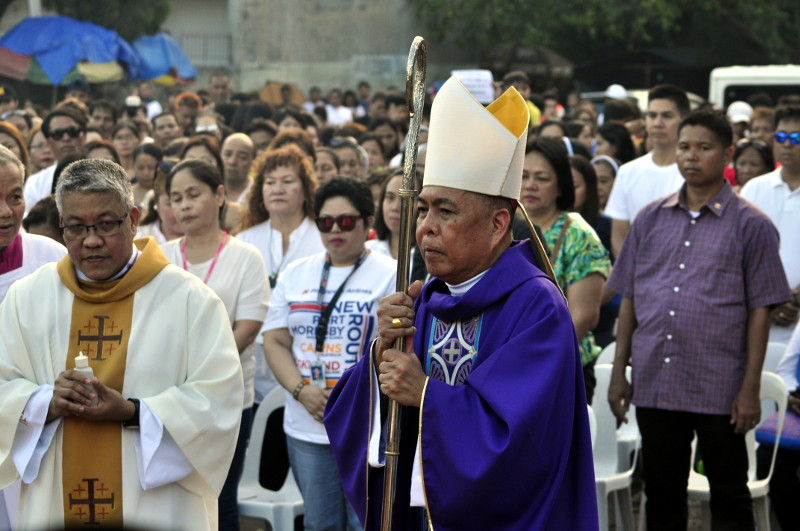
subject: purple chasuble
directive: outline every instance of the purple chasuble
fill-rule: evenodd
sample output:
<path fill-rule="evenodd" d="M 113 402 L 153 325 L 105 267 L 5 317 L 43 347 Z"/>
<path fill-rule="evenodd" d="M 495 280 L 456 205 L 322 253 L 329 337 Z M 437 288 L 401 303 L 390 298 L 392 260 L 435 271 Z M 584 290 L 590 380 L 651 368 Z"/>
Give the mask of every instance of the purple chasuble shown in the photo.
<path fill-rule="evenodd" d="M 0 274 L 4 274 L 22 267 L 23 261 L 23 252 L 22 237 L 19 232 L 7 247 L 0 251 Z"/>
<path fill-rule="evenodd" d="M 572 322 L 563 297 L 549 278 L 537 268 L 527 241 L 514 243 L 483 278 L 462 297 L 452 297 L 443 281 L 434 278 L 426 285 L 416 303 L 414 349 L 430 376 L 421 412 L 416 408 L 403 407 L 393 530 L 420 529 L 421 522 L 409 507 L 410 476 L 420 426 L 423 483 L 428 512 L 436 530 L 595 530 L 598 526 L 592 454 L 579 349 Z M 325 424 L 347 496 L 368 531 L 380 528 L 384 469 L 367 466 L 367 451 L 371 409 L 372 366 L 368 355 L 346 373 L 334 389 L 326 407 Z"/>

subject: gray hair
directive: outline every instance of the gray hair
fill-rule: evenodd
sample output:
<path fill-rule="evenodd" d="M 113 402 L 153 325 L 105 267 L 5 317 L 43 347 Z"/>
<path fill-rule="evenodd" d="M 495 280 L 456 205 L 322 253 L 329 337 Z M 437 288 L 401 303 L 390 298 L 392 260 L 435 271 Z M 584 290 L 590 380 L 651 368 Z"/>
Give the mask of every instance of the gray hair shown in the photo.
<path fill-rule="evenodd" d="M 21 181 L 24 181 L 25 177 L 25 171 L 24 164 L 20 160 L 14 153 L 4 146 L 0 145 L 0 166 L 15 166 L 18 168 Z"/>
<path fill-rule="evenodd" d="M 83 159 L 74 162 L 66 167 L 58 180 L 55 193 L 57 206 L 59 214 L 63 215 L 63 203 L 65 195 L 73 193 L 91 194 L 111 192 L 116 195 L 126 211 L 130 212 L 134 205 L 133 192 L 129 179 L 124 169 L 114 162 L 102 159 Z"/>

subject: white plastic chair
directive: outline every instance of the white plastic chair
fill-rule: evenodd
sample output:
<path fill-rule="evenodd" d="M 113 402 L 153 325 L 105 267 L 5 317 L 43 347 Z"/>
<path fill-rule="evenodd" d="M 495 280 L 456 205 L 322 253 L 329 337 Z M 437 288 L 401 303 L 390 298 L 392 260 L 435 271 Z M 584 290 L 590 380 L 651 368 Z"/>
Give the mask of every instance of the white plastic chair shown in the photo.
<path fill-rule="evenodd" d="M 284 406 L 284 390 L 279 387 L 270 392 L 261 403 L 255 415 L 250 443 L 246 453 L 242 478 L 240 482 L 238 505 L 240 515 L 267 520 L 274 531 L 294 531 L 294 519 L 304 512 L 303 500 L 291 471 L 279 491 L 275 491 L 264 488 L 259 481 L 262 450 L 268 419 L 273 412 Z"/>
<path fill-rule="evenodd" d="M 615 356 L 616 342 L 611 342 L 602 350 L 595 363 L 597 365 L 605 364 L 609 364 L 613 365 L 614 360 Z"/>
<path fill-rule="evenodd" d="M 787 348 L 787 344 L 779 342 L 769 342 L 767 346 L 765 357 L 762 369 L 762 371 L 777 373 L 777 368 L 781 359 Z M 766 404 L 762 404 L 761 413 L 761 423 L 768 418 L 768 417 L 777 412 L 777 406 L 773 402 L 769 402 Z"/>
<path fill-rule="evenodd" d="M 748 454 L 748 485 L 756 514 L 756 523 L 758 531 L 770 531 L 769 508 L 767 498 L 769 490 L 769 484 L 773 471 L 780 437 L 787 407 L 787 393 L 783 380 L 773 372 L 762 372 L 760 396 L 762 402 L 766 400 L 773 401 L 777 404 L 779 416 L 778 421 L 778 436 L 775 443 L 768 475 L 765 479 L 756 479 L 755 430 L 749 430 L 745 437 Z M 710 513 L 708 505 L 710 498 L 709 484 L 706 476 L 699 474 L 691 466 L 688 491 L 689 499 L 701 500 L 703 523 L 710 527 Z M 694 463 L 694 452 L 690 463 Z"/>
<path fill-rule="evenodd" d="M 596 444 L 593 451 L 594 459 L 597 498 L 600 530 L 608 529 L 610 499 L 615 513 L 616 529 L 634 530 L 634 520 L 631 493 L 632 476 L 636 460 L 634 456 L 632 463 L 624 462 L 624 468 L 620 470 L 621 466 L 618 449 L 616 420 L 606 399 L 613 365 L 604 364 L 595 366 L 595 375 L 597 382 L 595 393 L 598 398 L 593 408 L 597 421 L 597 435 Z"/>
<path fill-rule="evenodd" d="M 587 405 L 587 410 L 590 430 L 590 434 L 592 449 L 594 450 L 595 443 L 597 434 L 597 422 L 596 417 L 593 410 L 591 406 Z"/>
<path fill-rule="evenodd" d="M 775 373 L 781 359 L 787 348 L 787 344 L 780 342 L 768 342 L 764 362 L 762 367 L 762 371 Z"/>
<path fill-rule="evenodd" d="M 634 454 L 641 448 L 641 438 L 636 417 L 636 407 L 630 403 L 627 415 L 628 422 L 621 424 L 617 431 L 617 441 L 620 467 L 627 468 L 632 462 L 635 467 L 636 458 Z M 632 381 L 632 370 L 629 365 L 626 369 L 626 377 L 629 383 Z"/>
<path fill-rule="evenodd" d="M 617 437 L 620 466 L 624 466 L 626 468 L 633 454 L 641 445 L 641 437 L 636 419 L 635 406 L 629 405 L 628 422 L 621 425 L 617 431 Z M 607 364 L 613 365 L 616 347 L 616 342 L 612 342 L 603 349 L 596 361 L 596 365 Z M 626 367 L 626 376 L 629 382 L 631 382 L 631 367 Z M 606 397 L 598 394 L 597 390 L 595 390 L 595 400 L 606 400 Z"/>

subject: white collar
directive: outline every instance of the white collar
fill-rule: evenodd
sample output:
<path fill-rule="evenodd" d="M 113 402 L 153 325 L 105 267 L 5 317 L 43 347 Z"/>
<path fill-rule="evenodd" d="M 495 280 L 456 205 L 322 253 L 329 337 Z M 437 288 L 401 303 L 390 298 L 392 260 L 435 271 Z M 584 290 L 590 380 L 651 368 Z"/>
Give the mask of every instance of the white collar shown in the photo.
<path fill-rule="evenodd" d="M 448 283 L 446 283 L 451 295 L 455 296 L 460 297 L 466 294 L 479 280 L 485 276 L 491 268 L 490 268 L 469 279 L 466 281 L 456 285 L 452 285 Z"/>
<path fill-rule="evenodd" d="M 87 277 L 80 269 L 76 268 L 76 275 L 80 281 L 88 283 L 109 282 L 117 280 L 123 277 L 131 269 L 141 253 L 135 245 L 132 245 L 133 251 L 129 260 L 125 266 L 115 275 L 109 279 L 96 281 Z"/>

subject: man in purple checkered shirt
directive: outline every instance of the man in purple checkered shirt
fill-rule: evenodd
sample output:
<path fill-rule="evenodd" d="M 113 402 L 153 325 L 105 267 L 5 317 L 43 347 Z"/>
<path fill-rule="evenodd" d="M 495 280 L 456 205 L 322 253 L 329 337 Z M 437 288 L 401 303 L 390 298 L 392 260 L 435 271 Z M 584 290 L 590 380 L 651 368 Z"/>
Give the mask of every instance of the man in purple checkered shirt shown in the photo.
<path fill-rule="evenodd" d="M 679 125 L 678 166 L 686 182 L 678 192 L 650 203 L 636 217 L 607 285 L 622 295 L 615 358 L 608 399 L 616 417 L 624 421 L 632 395 L 642 440 L 648 530 L 685 530 L 688 518 L 686 496 L 692 438 L 696 433 L 711 491 L 712 527 L 720 529 L 754 529 L 752 502 L 746 483 L 748 463 L 744 434 L 755 427 L 760 415 L 760 375 L 768 337 L 770 307 L 792 299 L 778 253 L 778 232 L 764 213 L 735 194 L 722 175 L 732 156 L 732 131 L 723 113 L 702 109 L 691 114 Z M 633 389 L 625 379 L 625 368 L 630 360 L 633 370 Z"/>

